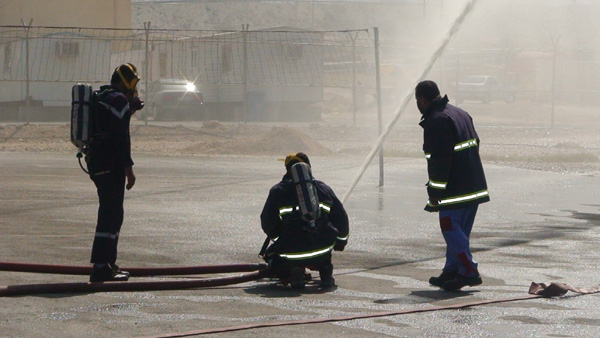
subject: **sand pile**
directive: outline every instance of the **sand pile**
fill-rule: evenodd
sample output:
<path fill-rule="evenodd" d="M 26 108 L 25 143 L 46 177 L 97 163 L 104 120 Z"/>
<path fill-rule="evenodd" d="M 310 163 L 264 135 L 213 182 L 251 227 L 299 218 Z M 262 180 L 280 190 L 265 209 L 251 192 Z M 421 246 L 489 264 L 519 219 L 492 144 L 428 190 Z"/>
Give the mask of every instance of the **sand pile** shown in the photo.
<path fill-rule="evenodd" d="M 212 154 L 274 155 L 283 156 L 293 152 L 303 151 L 313 155 L 327 155 L 332 152 L 303 131 L 289 127 L 275 127 L 259 125 L 247 125 L 239 124 L 224 125 L 220 124 L 216 125 L 207 124 L 208 127 L 198 125 L 194 127 L 172 126 L 158 126 L 137 124 L 131 127 L 132 147 L 133 153 L 151 153 L 157 155 L 193 155 Z M 20 124 L 18 125 L 0 125 L 0 151 L 33 152 L 56 152 L 65 153 L 77 151 L 70 141 L 70 124 Z"/>
<path fill-rule="evenodd" d="M 59 153 L 76 152 L 76 148 L 70 143 L 70 126 L 65 124 L 63 125 L 50 125 L 20 124 L 12 125 L 8 124 L 6 125 L 0 125 L 0 151 L 35 152 L 54 152 Z"/>
<path fill-rule="evenodd" d="M 214 139 L 207 142 L 200 142 L 183 150 L 188 153 L 221 154 L 273 155 L 285 155 L 292 152 L 302 151 L 314 155 L 329 155 L 331 151 L 312 138 L 312 137 L 300 130 L 287 127 L 274 127 L 265 131 L 251 129 L 249 134 L 239 135 L 235 138 L 230 140 Z"/>
<path fill-rule="evenodd" d="M 267 124 L 221 123 L 216 121 L 194 122 L 182 124 L 145 124 L 141 121 L 133 121 L 131 127 L 132 149 L 133 157 L 144 154 L 159 156 L 243 155 L 254 156 L 273 156 L 282 157 L 293 152 L 303 151 L 312 156 L 327 156 L 337 154 L 364 156 L 371 149 L 373 142 L 369 137 L 375 134 L 371 131 L 334 125 L 325 126 L 313 125 L 272 126 Z M 509 126 L 505 127 L 481 127 L 479 134 L 482 139 L 481 153 L 484 163 L 547 171 L 595 173 L 600 171 L 600 144 L 597 128 L 565 128 L 550 130 L 539 128 L 516 128 Z M 75 154 L 78 150 L 70 143 L 70 125 L 66 123 L 60 124 L 7 124 L 0 124 L 0 152 L 34 152 Z M 413 125 L 404 127 L 400 126 L 397 132 L 391 134 L 385 145 L 385 158 L 396 157 L 422 158 L 421 147 L 422 131 Z M 316 140 L 326 142 L 327 148 Z"/>

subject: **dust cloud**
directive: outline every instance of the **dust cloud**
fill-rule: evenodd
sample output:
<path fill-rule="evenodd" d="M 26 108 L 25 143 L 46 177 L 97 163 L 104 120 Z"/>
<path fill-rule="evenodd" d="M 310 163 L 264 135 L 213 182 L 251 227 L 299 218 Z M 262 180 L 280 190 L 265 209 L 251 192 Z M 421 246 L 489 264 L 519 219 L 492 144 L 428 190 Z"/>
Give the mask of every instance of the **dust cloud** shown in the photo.
<path fill-rule="evenodd" d="M 594 16 L 600 9 L 600 2 L 589 0 L 553 0 L 507 1 L 479 0 L 428 75 L 440 85 L 441 90 L 449 94 L 451 102 L 459 98 L 455 84 L 472 75 L 491 75 L 515 93 L 515 102 L 498 106 L 498 102 L 491 102 L 493 110 L 514 111 L 501 121 L 495 118 L 494 123 L 514 124 L 520 117 L 534 113 L 535 117 L 527 120 L 540 127 L 554 127 L 574 122 L 569 114 L 561 115 L 569 107 L 585 107 L 590 114 L 595 114 L 594 98 L 600 91 L 600 39 L 596 33 L 598 26 Z M 380 55 L 384 114 L 391 116 L 404 95 L 412 89 L 413 82 L 423 69 L 428 58 L 438 45 L 468 1 L 463 0 L 321 1 L 231 1 L 212 2 L 133 1 L 132 27 L 142 27 L 144 21 L 151 21 L 154 28 L 200 29 L 240 29 L 242 24 L 248 24 L 251 29 L 263 29 L 271 27 L 296 27 L 304 29 L 325 30 L 357 29 L 378 27 L 380 31 Z M 374 123 L 375 103 L 372 92 L 357 99 L 366 103 L 360 109 L 364 116 L 361 123 Z M 406 119 L 402 119 L 400 123 L 412 123 L 418 116 L 417 108 L 409 106 Z M 475 103 L 474 114 L 482 103 L 466 99 L 467 108 Z M 348 112 L 347 102 L 350 92 L 341 93 L 347 101 L 342 110 Z M 326 91 L 326 100 L 334 98 L 332 91 Z M 582 126 L 590 127 L 584 112 Z"/>
<path fill-rule="evenodd" d="M 478 0 L 427 75 L 428 79 L 436 81 L 452 103 L 464 108 L 473 116 L 482 140 L 482 154 L 485 161 L 506 163 L 538 169 L 571 168 L 574 164 L 596 168 L 599 161 L 598 123 L 595 118 L 600 113 L 595 101 L 600 91 L 600 38 L 595 14 L 600 11 L 600 2 L 590 0 L 503 0 Z M 132 27 L 143 27 L 143 22 L 152 21 L 152 28 L 185 29 L 240 29 L 243 23 L 256 30 L 272 27 L 294 27 L 303 29 L 328 30 L 379 28 L 383 125 L 388 123 L 425 68 L 427 61 L 446 35 L 451 25 L 469 2 L 465 0 L 291 1 L 223 1 L 217 2 L 133 1 Z M 325 88 L 322 120 L 314 124 L 320 128 L 313 128 L 301 123 L 280 123 L 287 127 L 303 129 L 318 142 L 334 153 L 366 154 L 377 139 L 377 112 L 374 87 L 356 98 L 358 105 L 357 116 L 352 116 L 352 90 L 348 88 Z M 221 131 L 223 138 L 201 133 L 186 141 L 177 136 L 172 136 L 163 129 L 147 141 L 154 146 L 173 144 L 165 141 L 180 142 L 179 149 L 205 153 L 211 148 L 194 146 L 193 142 L 203 142 L 223 151 L 223 146 L 239 146 L 241 152 L 250 152 L 241 147 L 251 143 L 249 139 L 236 143 L 226 137 L 269 137 L 270 126 L 260 130 L 235 126 L 240 133 L 232 136 L 230 129 Z M 420 130 L 417 123 L 421 115 L 410 101 L 385 143 L 386 156 L 420 156 Z M 499 80 L 503 87 L 487 90 L 489 97 L 474 97 L 461 90 L 461 82 L 474 74 Z M 26 149 L 29 138 L 17 138 L 18 133 L 5 127 L 6 138 L 3 148 Z M 141 137 L 143 121 L 137 121 Z M 203 131 L 203 127 L 197 123 L 192 128 Z M 45 137 L 41 132 L 36 137 Z"/>

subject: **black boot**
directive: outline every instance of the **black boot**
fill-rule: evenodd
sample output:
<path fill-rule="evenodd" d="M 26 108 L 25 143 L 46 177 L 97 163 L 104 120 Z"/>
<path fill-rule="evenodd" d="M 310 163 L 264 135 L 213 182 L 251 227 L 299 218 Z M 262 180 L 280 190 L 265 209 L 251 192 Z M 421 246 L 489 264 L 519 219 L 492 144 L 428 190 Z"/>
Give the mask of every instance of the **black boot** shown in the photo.
<path fill-rule="evenodd" d="M 306 288 L 305 287 L 305 279 L 304 275 L 305 271 L 304 267 L 296 266 L 291 269 L 290 274 L 289 280 L 291 288 L 297 290 Z"/>
<path fill-rule="evenodd" d="M 129 274 L 117 273 L 113 269 L 113 268 L 110 264 L 106 264 L 100 267 L 95 265 L 90 276 L 90 282 L 95 282 L 116 281 L 127 281 L 129 278 Z"/>
<path fill-rule="evenodd" d="M 121 270 L 119 266 L 113 263 L 111 264 L 109 264 L 114 272 L 115 275 L 120 274 L 127 275 L 125 276 L 130 277 L 130 273 L 127 271 L 125 271 Z"/>
<path fill-rule="evenodd" d="M 443 289 L 449 291 L 457 291 L 466 286 L 476 286 L 482 284 L 482 279 L 480 275 L 477 275 L 469 277 L 461 275 L 457 275 L 455 279 L 445 282 L 442 286 Z"/>
<path fill-rule="evenodd" d="M 441 287 L 443 286 L 445 282 L 455 279 L 459 272 L 455 271 L 444 271 L 437 277 L 432 277 L 429 279 L 429 283 L 434 286 Z"/>
<path fill-rule="evenodd" d="M 320 286 L 323 287 L 331 287 L 335 286 L 335 280 L 333 276 L 332 277 L 333 271 L 333 267 L 332 263 L 327 265 L 323 266 L 319 269 L 320 282 Z"/>

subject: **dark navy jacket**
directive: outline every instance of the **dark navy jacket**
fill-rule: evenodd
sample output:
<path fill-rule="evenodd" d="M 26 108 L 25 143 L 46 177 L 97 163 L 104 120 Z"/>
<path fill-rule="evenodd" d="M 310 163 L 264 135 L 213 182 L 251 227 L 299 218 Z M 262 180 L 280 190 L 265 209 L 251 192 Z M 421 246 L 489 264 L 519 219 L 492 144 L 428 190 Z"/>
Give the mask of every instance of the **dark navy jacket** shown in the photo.
<path fill-rule="evenodd" d="M 99 91 L 98 103 L 96 107 L 96 112 L 99 134 L 92 143 L 88 155 L 88 168 L 92 176 L 98 175 L 112 171 L 121 171 L 126 167 L 133 165 L 133 161 L 131 157 L 131 147 L 129 125 L 130 127 L 131 112 L 129 108 L 129 102 L 127 98 L 124 94 L 113 87 L 109 86 L 102 86 Z"/>
<path fill-rule="evenodd" d="M 479 154 L 479 145 L 480 141 L 473 124 L 471 116 L 463 110 L 448 103 L 448 97 L 444 96 L 431 102 L 420 123 L 424 130 L 424 139 L 423 150 L 428 161 L 428 172 L 429 180 L 427 184 L 428 196 L 441 199 L 439 205 L 435 206 L 428 202 L 424 210 L 431 211 L 461 208 L 468 205 L 484 203 L 490 200 L 483 168 Z"/>
<path fill-rule="evenodd" d="M 280 182 L 271 188 L 260 217 L 262 229 L 274 242 L 267 251 L 274 253 L 287 260 L 298 262 L 307 262 L 314 261 L 331 253 L 336 240 L 347 241 L 349 230 L 349 222 L 347 214 L 342 204 L 328 185 L 321 181 L 315 180 L 321 212 L 321 216 L 317 221 L 317 230 L 312 230 L 306 227 L 306 222 L 301 220 L 294 183 L 287 173 Z"/>

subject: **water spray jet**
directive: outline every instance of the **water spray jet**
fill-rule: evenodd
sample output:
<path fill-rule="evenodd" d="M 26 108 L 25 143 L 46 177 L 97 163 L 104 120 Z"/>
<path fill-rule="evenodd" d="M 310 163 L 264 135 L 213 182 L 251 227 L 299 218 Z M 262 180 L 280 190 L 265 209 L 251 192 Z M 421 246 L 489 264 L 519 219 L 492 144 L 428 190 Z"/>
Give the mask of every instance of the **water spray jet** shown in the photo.
<path fill-rule="evenodd" d="M 425 77 L 429 72 L 437 60 L 441 55 L 449 42 L 459 29 L 467 15 L 472 11 L 477 1 L 478 0 L 470 0 L 461 13 L 456 19 L 448 32 L 438 47 L 429 59 L 423 71 L 411 87 L 411 89 L 405 97 L 391 120 L 380 135 L 375 144 L 367 156 L 357 175 L 354 179 L 349 188 L 341 200 L 344 204 L 362 177 L 367 168 L 401 115 L 410 101 L 414 94 L 414 89 L 419 82 L 425 79 Z"/>

